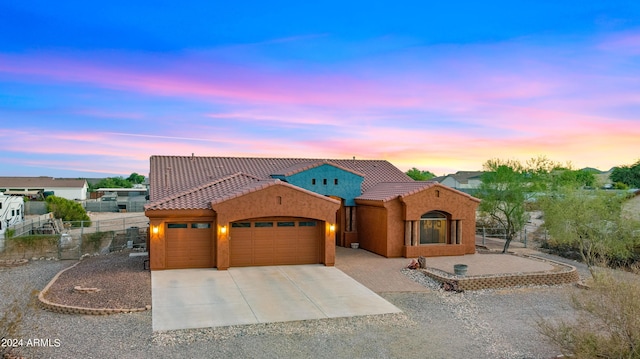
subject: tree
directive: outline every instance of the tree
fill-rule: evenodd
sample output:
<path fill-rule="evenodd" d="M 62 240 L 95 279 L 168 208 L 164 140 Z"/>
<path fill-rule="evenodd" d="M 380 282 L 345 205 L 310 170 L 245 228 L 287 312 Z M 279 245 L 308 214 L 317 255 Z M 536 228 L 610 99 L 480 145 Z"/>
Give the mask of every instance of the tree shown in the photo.
<path fill-rule="evenodd" d="M 133 184 L 142 184 L 145 180 L 145 176 L 139 174 L 134 172 L 134 173 L 131 174 L 126 180 Z"/>
<path fill-rule="evenodd" d="M 521 163 L 513 160 L 502 160 L 497 159 L 487 161 L 483 166 L 485 171 L 481 177 L 482 182 L 476 195 L 482 200 L 478 208 L 481 214 L 489 217 L 504 231 L 506 241 L 503 249 L 503 253 L 507 252 L 510 244 L 514 237 L 524 226 L 528 219 L 525 209 L 525 202 L 531 189 L 528 175 Z"/>
<path fill-rule="evenodd" d="M 91 221 L 84 208 L 77 202 L 60 197 L 54 196 L 48 196 L 46 199 L 46 207 L 48 212 L 52 212 L 55 218 L 61 219 L 64 221 L 84 221 L 83 226 L 87 227 L 91 226 Z M 74 223 L 71 225 L 78 225 Z"/>
<path fill-rule="evenodd" d="M 430 179 L 436 177 L 432 172 L 420 170 L 415 167 L 414 167 L 404 173 L 406 174 L 413 179 L 417 181 L 425 181 Z"/>
<path fill-rule="evenodd" d="M 574 248 L 593 273 L 594 266 L 601 264 L 619 266 L 626 266 L 633 262 L 640 253 L 634 253 L 640 243 L 639 232 L 640 226 L 637 222 L 622 216 L 622 205 L 624 197 L 607 191 L 595 190 L 585 191 L 565 188 L 557 192 L 546 196 L 540 200 L 545 220 L 544 226 L 551 236 L 550 246 Z"/>
<path fill-rule="evenodd" d="M 610 178 L 613 182 L 617 182 L 625 184 L 630 187 L 635 188 L 640 188 L 640 159 L 634 165 L 615 167 L 611 173 Z"/>

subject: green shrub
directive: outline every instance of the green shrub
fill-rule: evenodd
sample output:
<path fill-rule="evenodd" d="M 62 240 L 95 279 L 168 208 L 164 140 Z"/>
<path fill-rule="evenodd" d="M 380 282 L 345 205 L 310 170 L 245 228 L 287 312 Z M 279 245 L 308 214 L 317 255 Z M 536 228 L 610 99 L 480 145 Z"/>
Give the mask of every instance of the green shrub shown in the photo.
<path fill-rule="evenodd" d="M 84 208 L 79 203 L 56 196 L 48 196 L 46 199 L 46 207 L 48 212 L 52 212 L 55 218 L 61 219 L 64 221 L 72 222 L 72 226 L 76 227 L 80 227 L 81 225 L 80 221 L 84 221 L 81 226 L 87 227 L 91 227 L 91 221 Z"/>

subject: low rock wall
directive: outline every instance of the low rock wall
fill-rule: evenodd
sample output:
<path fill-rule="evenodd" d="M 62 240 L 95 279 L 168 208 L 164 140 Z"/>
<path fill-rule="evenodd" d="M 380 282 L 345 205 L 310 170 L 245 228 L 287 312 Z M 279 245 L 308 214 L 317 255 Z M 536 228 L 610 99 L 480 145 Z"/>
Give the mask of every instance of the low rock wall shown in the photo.
<path fill-rule="evenodd" d="M 420 270 L 426 275 L 442 283 L 447 283 L 454 284 L 458 290 L 472 290 L 491 289 L 535 285 L 554 285 L 575 283 L 579 281 L 579 275 L 575 267 L 562 263 L 545 259 L 546 262 L 551 262 L 554 266 L 556 270 L 542 272 L 524 273 L 510 273 L 494 275 L 468 276 L 463 276 L 455 275 L 433 268 L 425 268 Z M 540 259 L 534 256 L 526 256 L 532 259 Z"/>

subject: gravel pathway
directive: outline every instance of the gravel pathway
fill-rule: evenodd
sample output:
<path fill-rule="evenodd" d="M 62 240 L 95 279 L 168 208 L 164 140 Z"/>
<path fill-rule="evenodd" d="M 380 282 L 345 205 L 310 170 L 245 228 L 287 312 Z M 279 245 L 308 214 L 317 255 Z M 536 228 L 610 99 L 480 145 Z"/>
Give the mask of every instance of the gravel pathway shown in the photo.
<path fill-rule="evenodd" d="M 415 271 L 402 270 L 404 274 L 418 281 L 429 290 L 421 292 L 389 292 L 380 294 L 405 312 L 400 314 L 292 322 L 151 333 L 151 311 L 137 313 L 102 316 L 67 315 L 31 309 L 27 306 L 30 289 L 41 289 L 57 272 L 74 263 L 51 261 L 36 261 L 22 267 L 0 269 L 0 309 L 5 310 L 12 295 L 22 301 L 25 309 L 25 321 L 20 339 L 49 339 L 50 346 L 22 346 L 21 353 L 31 358 L 103 358 L 107 357 L 140 358 L 208 357 L 213 358 L 246 357 L 275 358 L 395 358 L 411 356 L 434 358 L 550 358 L 559 353 L 543 341 L 535 328 L 535 320 L 539 317 L 564 317 L 571 314 L 567 295 L 574 290 L 571 286 L 557 287 L 534 287 L 459 293 L 438 291 L 438 284 Z"/>

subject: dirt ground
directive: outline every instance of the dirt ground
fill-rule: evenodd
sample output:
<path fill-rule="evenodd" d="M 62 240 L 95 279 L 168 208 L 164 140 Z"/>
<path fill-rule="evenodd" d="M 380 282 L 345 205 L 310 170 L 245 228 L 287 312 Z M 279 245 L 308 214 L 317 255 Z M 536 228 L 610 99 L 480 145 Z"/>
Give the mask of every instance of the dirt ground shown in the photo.
<path fill-rule="evenodd" d="M 625 203 L 623 207 L 624 213 L 630 217 L 631 218 L 640 221 L 640 195 L 636 195 L 635 197 L 629 200 Z"/>

